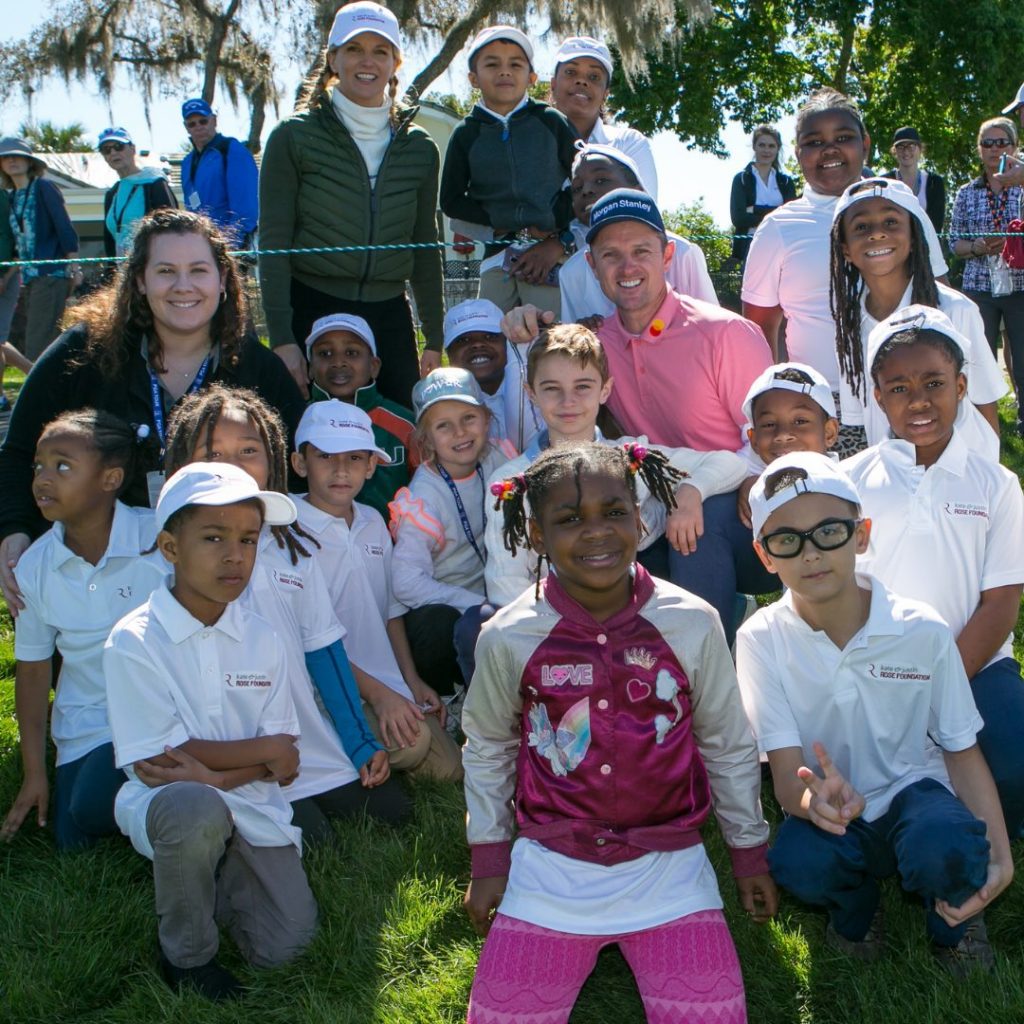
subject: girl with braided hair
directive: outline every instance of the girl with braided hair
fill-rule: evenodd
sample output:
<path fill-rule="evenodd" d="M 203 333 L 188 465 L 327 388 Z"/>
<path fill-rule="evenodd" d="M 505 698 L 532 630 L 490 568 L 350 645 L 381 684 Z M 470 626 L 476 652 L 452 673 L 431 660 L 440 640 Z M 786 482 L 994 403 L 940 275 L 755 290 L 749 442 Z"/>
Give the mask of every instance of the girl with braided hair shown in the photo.
<path fill-rule="evenodd" d="M 318 545 L 299 525 L 262 528 L 255 571 L 239 603 L 273 624 L 286 651 L 289 683 L 299 720 L 301 774 L 285 791 L 293 807 L 293 824 L 302 828 L 305 845 L 330 841 L 334 835 L 328 819 L 368 815 L 395 825 L 409 815 L 410 803 L 403 789 L 389 775 L 388 755 L 375 738 L 361 709 L 360 690 L 382 685 L 349 663 L 342 640 L 344 631 L 336 617 L 323 574 L 315 558 Z M 262 489 L 287 493 L 287 435 L 278 415 L 252 391 L 212 386 L 187 398 L 176 409 L 168 425 L 166 467 L 168 477 L 191 462 L 229 463 L 247 471 Z"/>
<path fill-rule="evenodd" d="M 927 217 L 916 196 L 901 182 L 879 177 L 857 181 L 844 191 L 836 205 L 831 233 L 830 302 L 836 325 L 836 342 L 840 373 L 840 416 L 843 427 L 863 427 L 867 445 L 875 445 L 890 437 L 889 423 L 875 398 L 865 362 L 868 337 L 873 328 L 900 309 L 913 303 L 940 309 L 970 343 L 965 366 L 969 400 L 961 403 L 956 423 L 972 450 L 999 461 L 999 427 L 996 403 L 1008 389 L 985 338 L 983 319 L 975 303 L 965 295 L 935 280 L 930 263 L 926 231 Z"/>
<path fill-rule="evenodd" d="M 744 907 L 755 920 L 768 920 L 778 901 L 765 861 L 768 832 L 758 801 L 759 765 L 738 695 L 732 662 L 714 609 L 683 590 L 653 578 L 635 560 L 640 527 L 636 476 L 669 507 L 678 477 L 661 453 L 633 444 L 621 447 L 578 442 L 544 452 L 501 496 L 510 547 L 526 543 L 552 564 L 553 572 L 484 624 L 477 650 L 477 669 L 463 709 L 465 783 L 473 876 L 464 903 L 476 930 L 487 935 L 470 997 L 469 1024 L 544 1016 L 544 1020 L 565 1022 L 602 946 L 617 944 L 633 969 L 649 1018 L 739 1024 L 747 1020 L 740 967 L 721 909 L 721 895 L 698 833 L 714 799 Z"/>

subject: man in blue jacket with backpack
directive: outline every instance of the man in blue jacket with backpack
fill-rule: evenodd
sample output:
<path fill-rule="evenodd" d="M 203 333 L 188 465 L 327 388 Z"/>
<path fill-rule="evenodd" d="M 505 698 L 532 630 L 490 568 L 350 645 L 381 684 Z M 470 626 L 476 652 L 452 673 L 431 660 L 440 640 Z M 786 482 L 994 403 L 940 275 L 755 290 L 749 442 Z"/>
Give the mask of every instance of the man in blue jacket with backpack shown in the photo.
<path fill-rule="evenodd" d="M 185 156 L 181 169 L 181 182 L 187 209 L 206 215 L 223 230 L 234 248 L 250 248 L 257 223 L 258 199 L 258 173 L 256 164 L 250 152 L 239 140 L 221 135 L 217 130 L 217 116 L 204 99 L 189 99 L 181 106 L 184 124 L 193 144 L 193 150 Z"/>

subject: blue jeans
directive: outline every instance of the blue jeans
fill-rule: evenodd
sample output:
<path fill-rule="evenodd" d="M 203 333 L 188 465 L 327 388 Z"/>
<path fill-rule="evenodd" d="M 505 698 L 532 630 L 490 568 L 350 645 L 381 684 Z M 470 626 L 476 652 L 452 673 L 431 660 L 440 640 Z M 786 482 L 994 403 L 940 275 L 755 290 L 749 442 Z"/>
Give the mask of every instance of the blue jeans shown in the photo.
<path fill-rule="evenodd" d="M 978 744 L 989 766 L 997 787 L 1010 840 L 1020 836 L 1024 822 L 1024 684 L 1018 663 L 1012 658 L 1004 658 L 979 672 L 969 681 L 975 702 L 985 724 L 977 738 Z"/>
<path fill-rule="evenodd" d="M 81 758 L 58 766 L 56 770 L 54 802 L 54 826 L 57 849 L 63 852 L 88 847 L 100 838 L 120 833 L 114 818 L 114 801 L 117 793 L 126 780 L 124 771 L 115 767 L 112 743 L 107 743 L 97 747 Z"/>
<path fill-rule="evenodd" d="M 775 881 L 805 903 L 826 908 L 835 931 L 851 941 L 860 941 L 867 933 L 880 898 L 878 881 L 898 872 L 904 889 L 921 897 L 927 908 L 927 932 L 934 943 L 945 946 L 957 945 L 967 925 L 951 928 L 932 908 L 937 898 L 959 907 L 986 882 L 990 848 L 984 825 L 943 784 L 926 778 L 907 787 L 894 798 L 887 813 L 871 822 L 853 820 L 842 837 L 825 832 L 805 819 L 788 816 L 781 826 L 767 858 Z"/>
<path fill-rule="evenodd" d="M 765 569 L 753 548 L 751 530 L 739 521 L 736 504 L 736 492 L 706 498 L 703 504 L 704 534 L 698 541 L 696 552 L 685 556 L 672 549 L 669 553 L 670 576 L 673 583 L 708 601 L 719 614 L 728 645 L 732 646 L 736 631 L 736 594 L 766 594 L 782 589 L 778 577 Z"/>

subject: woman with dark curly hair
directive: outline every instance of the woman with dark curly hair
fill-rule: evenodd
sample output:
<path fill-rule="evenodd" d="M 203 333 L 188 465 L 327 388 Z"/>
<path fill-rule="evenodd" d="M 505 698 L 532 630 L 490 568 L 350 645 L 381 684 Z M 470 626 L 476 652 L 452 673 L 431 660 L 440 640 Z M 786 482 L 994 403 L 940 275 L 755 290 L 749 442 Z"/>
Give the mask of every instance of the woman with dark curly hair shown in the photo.
<path fill-rule="evenodd" d="M 144 506 L 158 492 L 166 422 L 171 409 L 180 399 L 213 381 L 251 388 L 279 411 L 290 430 L 294 430 L 303 409 L 302 397 L 281 362 L 247 331 L 246 303 L 235 261 L 229 256 L 226 240 L 207 218 L 187 211 L 162 208 L 141 219 L 129 258 L 122 264 L 112 285 L 75 309 L 76 323 L 64 332 L 35 364 L 20 393 L 0 455 L 0 586 L 14 615 L 21 606 L 13 570 L 21 554 L 46 525 L 34 504 L 31 487 L 35 446 L 44 425 L 63 412 L 88 406 L 110 412 L 135 426 L 141 449 L 138 469 L 121 496 L 127 504 Z"/>

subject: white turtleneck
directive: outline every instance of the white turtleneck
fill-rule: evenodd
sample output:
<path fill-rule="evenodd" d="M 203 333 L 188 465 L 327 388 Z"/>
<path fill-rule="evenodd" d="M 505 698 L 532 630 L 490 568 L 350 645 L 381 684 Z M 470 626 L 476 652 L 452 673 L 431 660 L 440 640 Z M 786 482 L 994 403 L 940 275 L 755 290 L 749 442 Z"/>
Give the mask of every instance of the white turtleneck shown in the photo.
<path fill-rule="evenodd" d="M 371 186 L 374 186 L 379 168 L 391 138 L 391 128 L 389 120 L 392 99 L 385 94 L 379 107 L 367 107 L 357 104 L 345 97 L 339 88 L 332 89 L 332 107 L 337 117 L 349 132 L 363 157 L 370 178 Z"/>

